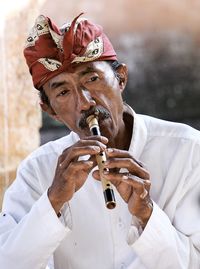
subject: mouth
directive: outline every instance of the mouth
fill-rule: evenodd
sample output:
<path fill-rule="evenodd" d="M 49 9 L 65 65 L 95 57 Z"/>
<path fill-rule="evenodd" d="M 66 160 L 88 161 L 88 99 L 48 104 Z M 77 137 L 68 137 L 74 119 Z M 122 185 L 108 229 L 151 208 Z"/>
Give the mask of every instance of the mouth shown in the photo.
<path fill-rule="evenodd" d="M 111 118 L 111 116 L 108 110 L 102 107 L 98 106 L 99 107 L 95 107 L 89 110 L 84 112 L 81 117 L 78 124 L 78 127 L 83 130 L 86 129 L 88 129 L 87 119 L 90 115 L 94 115 L 97 114 L 99 124 L 106 119 Z"/>

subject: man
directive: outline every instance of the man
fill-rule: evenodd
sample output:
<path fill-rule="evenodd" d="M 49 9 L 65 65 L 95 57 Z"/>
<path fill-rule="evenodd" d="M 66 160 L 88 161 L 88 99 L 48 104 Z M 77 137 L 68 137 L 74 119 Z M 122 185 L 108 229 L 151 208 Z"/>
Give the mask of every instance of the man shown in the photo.
<path fill-rule="evenodd" d="M 167 122 L 146 116 L 138 115 L 127 105 L 123 101 L 121 95 L 125 88 L 127 80 L 127 70 L 126 65 L 118 63 L 114 49 L 100 27 L 79 16 L 59 30 L 51 20 L 44 16 L 39 16 L 28 38 L 24 53 L 32 76 L 35 88 L 39 90 L 41 98 L 41 106 L 49 115 L 65 124 L 72 132 L 67 136 L 43 146 L 30 155 L 19 167 L 16 179 L 5 195 L 0 223 L 0 260 L 1 268 L 11 269 L 44 268 L 48 265 L 56 269 L 120 269 L 124 268 L 135 269 L 171 269 L 188 268 L 195 269 L 200 267 L 200 224 L 198 200 L 200 191 L 200 137 L 199 132 L 185 125 Z M 103 165 L 104 170 L 103 177 L 112 183 L 116 201 L 116 208 L 106 209 L 100 176 L 95 157 L 105 151 L 107 159 Z M 87 117 L 98 112 L 98 121 L 102 135 L 91 135 L 87 122 Z"/>

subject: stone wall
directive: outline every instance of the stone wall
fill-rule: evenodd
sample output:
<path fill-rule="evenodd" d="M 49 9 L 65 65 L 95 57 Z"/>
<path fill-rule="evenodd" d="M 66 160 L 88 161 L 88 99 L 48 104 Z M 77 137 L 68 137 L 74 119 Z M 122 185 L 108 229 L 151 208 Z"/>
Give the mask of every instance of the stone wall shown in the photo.
<path fill-rule="evenodd" d="M 16 169 L 21 160 L 37 147 L 40 142 L 39 133 L 39 129 L 41 125 L 41 115 L 38 103 L 38 97 L 36 92 L 33 88 L 32 83 L 23 55 L 23 48 L 27 34 L 38 13 L 38 8 L 40 7 L 41 1 L 31 0 L 33 1 L 28 1 L 22 6 L 19 5 L 21 1 L 8 1 L 1 8 L 1 19 L 0 28 L 1 32 L 0 39 L 0 107 L 0 124 L 1 128 L 0 135 L 0 206 L 4 191 L 15 178 Z M 10 2 L 12 6 L 5 6 Z"/>

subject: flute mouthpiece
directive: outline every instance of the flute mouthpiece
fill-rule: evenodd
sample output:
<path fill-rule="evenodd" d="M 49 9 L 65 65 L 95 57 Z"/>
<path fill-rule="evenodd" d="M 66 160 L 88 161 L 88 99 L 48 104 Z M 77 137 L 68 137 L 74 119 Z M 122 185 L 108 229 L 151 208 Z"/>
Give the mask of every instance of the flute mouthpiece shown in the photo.
<path fill-rule="evenodd" d="M 98 120 L 96 116 L 95 115 L 91 115 L 87 117 L 86 121 L 90 129 L 91 128 L 94 126 L 98 126 Z"/>
<path fill-rule="evenodd" d="M 97 109 L 95 109 L 94 113 L 90 115 L 87 117 L 86 121 L 90 128 L 91 126 L 92 125 L 98 125 L 98 120 L 99 110 Z"/>

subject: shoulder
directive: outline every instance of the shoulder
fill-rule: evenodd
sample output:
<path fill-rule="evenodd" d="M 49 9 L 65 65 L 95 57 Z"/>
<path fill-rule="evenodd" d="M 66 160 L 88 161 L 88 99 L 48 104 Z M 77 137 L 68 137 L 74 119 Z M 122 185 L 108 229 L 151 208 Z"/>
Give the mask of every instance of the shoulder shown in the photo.
<path fill-rule="evenodd" d="M 153 155 L 155 155 L 162 160 L 164 159 L 168 161 L 177 159 L 177 166 L 183 165 L 187 162 L 187 166 L 194 167 L 198 165 L 199 167 L 200 157 L 200 132 L 188 125 L 180 123 L 173 122 L 162 120 L 152 117 L 141 115 L 139 115 L 141 121 L 143 121 L 146 129 L 147 136 L 146 140 L 145 147 Z"/>
<path fill-rule="evenodd" d="M 164 120 L 144 115 L 139 115 L 139 118 L 144 121 L 145 125 L 147 129 L 148 136 L 153 138 L 154 137 L 177 139 L 184 139 L 190 141 L 197 142 L 195 143 L 200 144 L 200 131 L 186 124 Z"/>

